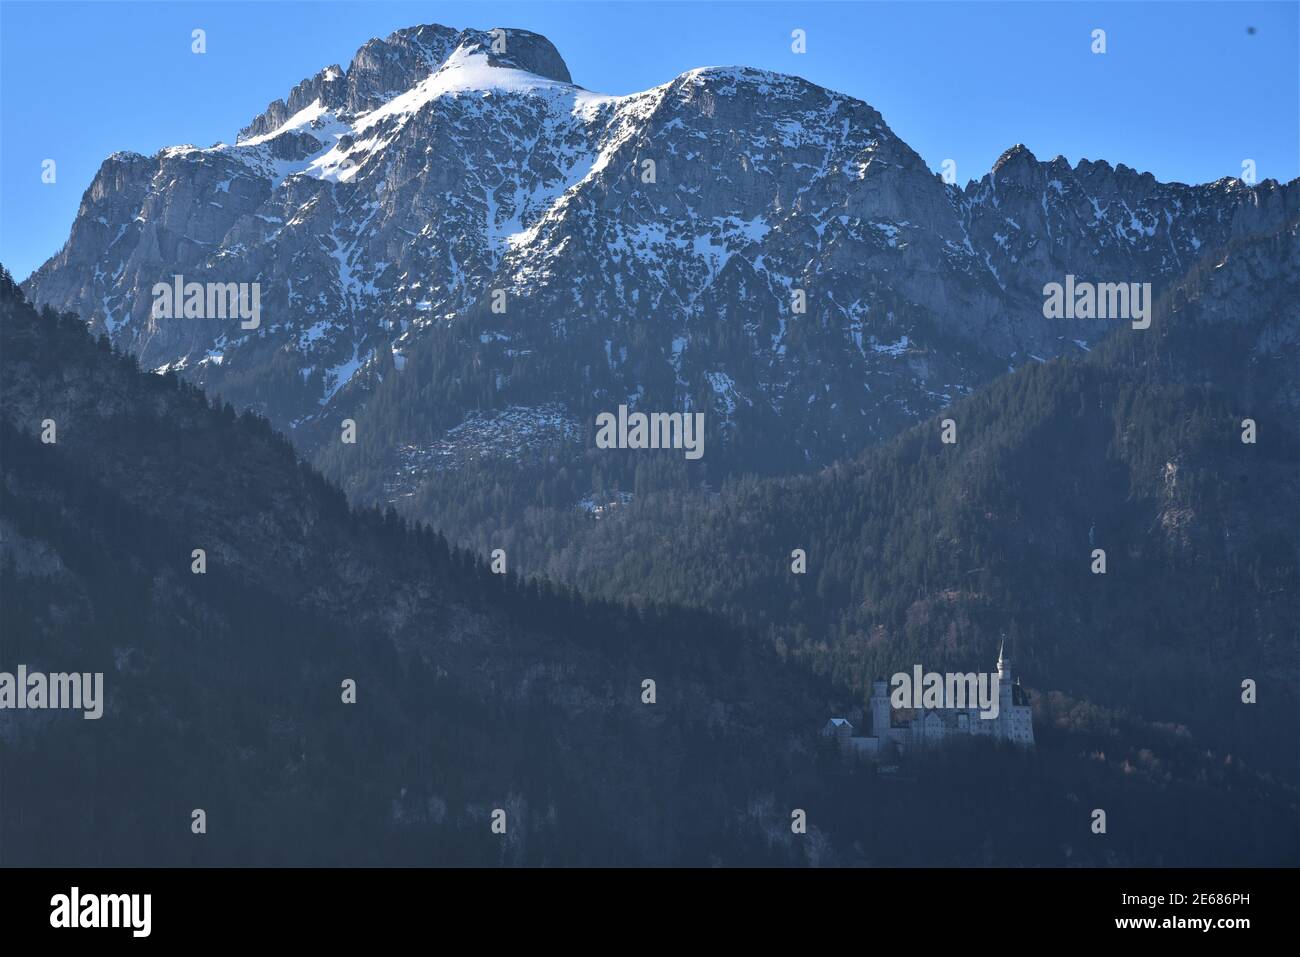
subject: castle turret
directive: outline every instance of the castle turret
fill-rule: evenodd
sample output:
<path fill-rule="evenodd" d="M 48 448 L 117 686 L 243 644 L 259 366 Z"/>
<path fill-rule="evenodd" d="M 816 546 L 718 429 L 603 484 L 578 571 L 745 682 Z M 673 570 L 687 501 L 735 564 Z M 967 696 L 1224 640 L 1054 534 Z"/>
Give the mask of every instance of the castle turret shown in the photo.
<path fill-rule="evenodd" d="M 1014 723 L 1012 718 L 1013 692 L 1013 659 L 1005 647 L 1006 642 L 1005 634 L 1000 642 L 997 668 L 999 679 L 998 683 L 999 713 L 997 721 L 997 736 L 1007 738 L 1012 737 Z"/>
<path fill-rule="evenodd" d="M 888 735 L 888 731 L 891 726 L 890 707 L 887 682 L 884 677 L 878 676 L 873 683 L 873 688 L 870 700 L 870 707 L 872 718 L 872 735 L 883 741 Z"/>

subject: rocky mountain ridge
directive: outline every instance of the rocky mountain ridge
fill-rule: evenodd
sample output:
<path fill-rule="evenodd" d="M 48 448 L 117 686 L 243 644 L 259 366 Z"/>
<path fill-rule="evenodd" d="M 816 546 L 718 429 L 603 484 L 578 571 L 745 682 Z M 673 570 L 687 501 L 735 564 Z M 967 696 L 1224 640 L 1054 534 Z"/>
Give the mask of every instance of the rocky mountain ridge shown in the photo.
<path fill-rule="evenodd" d="M 708 413 L 710 475 L 804 469 L 849 455 L 931 414 L 1007 369 L 1091 348 L 1116 322 L 1043 319 L 1043 286 L 1071 274 L 1084 281 L 1172 283 L 1197 261 L 1199 249 L 1272 232 L 1300 214 L 1297 183 L 1162 184 L 1121 164 L 1040 162 L 1022 145 L 1008 150 L 988 174 L 962 188 L 944 183 L 868 104 L 791 76 L 740 67 L 697 68 L 647 92 L 607 97 L 576 87 L 555 47 L 527 31 L 464 31 L 428 24 L 363 44 L 347 69 L 329 66 L 254 117 L 234 144 L 110 156 L 87 192 L 67 245 L 23 284 L 35 303 L 78 312 L 150 368 L 176 371 L 233 402 L 265 414 L 311 455 L 333 443 L 343 417 L 384 435 L 365 455 L 399 470 L 402 448 L 431 449 L 461 424 L 508 409 L 565 410 L 569 432 L 582 436 L 595 414 L 623 403 L 646 409 L 702 409 Z M 208 319 L 152 319 L 150 289 L 177 274 L 192 282 L 259 282 L 264 320 L 256 330 Z"/>

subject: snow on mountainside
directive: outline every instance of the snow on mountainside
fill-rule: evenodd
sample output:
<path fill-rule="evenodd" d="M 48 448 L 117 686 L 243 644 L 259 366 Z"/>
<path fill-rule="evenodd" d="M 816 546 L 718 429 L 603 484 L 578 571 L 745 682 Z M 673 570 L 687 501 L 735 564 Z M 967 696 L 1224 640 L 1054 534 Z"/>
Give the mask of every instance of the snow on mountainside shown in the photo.
<path fill-rule="evenodd" d="M 943 183 L 868 104 L 793 77 L 740 67 L 699 68 L 641 94 L 604 97 L 576 86 L 550 41 L 525 31 L 482 32 L 421 25 L 363 45 L 347 69 L 329 66 L 258 115 L 231 145 L 165 148 L 152 158 L 123 152 L 106 160 L 87 192 L 66 246 L 24 284 L 36 303 L 77 311 L 152 368 L 180 371 L 236 403 L 262 411 L 310 451 L 335 437 L 342 417 L 378 424 L 397 473 L 419 462 L 457 461 L 442 443 L 481 431 L 504 410 L 535 409 L 534 417 L 583 423 L 623 402 L 643 409 L 706 410 L 711 460 L 741 468 L 798 468 L 843 456 L 934 411 L 1012 366 L 1091 346 L 1114 322 L 1042 319 L 1042 288 L 1066 276 L 1109 282 L 1170 282 L 1228 240 L 1268 234 L 1297 217 L 1296 183 L 1173 185 L 1106 162 L 1040 162 L 1023 146 L 1008 150 L 989 174 L 961 189 Z M 258 329 L 219 319 L 151 319 L 152 286 L 180 274 L 188 281 L 260 283 L 262 320 Z M 508 427 L 488 447 L 532 434 Z"/>

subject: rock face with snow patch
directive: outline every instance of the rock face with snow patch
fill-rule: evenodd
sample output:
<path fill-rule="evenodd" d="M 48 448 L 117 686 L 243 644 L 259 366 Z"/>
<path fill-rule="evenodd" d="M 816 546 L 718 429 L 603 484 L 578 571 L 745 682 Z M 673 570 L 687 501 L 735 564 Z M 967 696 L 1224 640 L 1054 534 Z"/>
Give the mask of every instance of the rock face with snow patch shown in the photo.
<path fill-rule="evenodd" d="M 926 415 L 1012 366 L 1086 347 L 1118 326 L 1115 322 L 1043 319 L 1043 285 L 1071 275 L 1093 281 L 1170 283 L 1227 242 L 1276 232 L 1300 211 L 1297 183 L 1167 185 L 1120 165 L 1038 161 L 1024 146 L 1008 150 L 988 175 L 962 189 L 944 184 L 868 104 L 793 77 L 739 67 L 698 69 L 645 92 L 615 98 L 580 89 L 550 42 L 526 31 L 481 32 L 429 25 L 365 43 L 346 69 L 330 66 L 267 107 L 230 146 L 169 148 L 152 157 L 120 153 L 106 160 L 85 196 L 67 245 L 24 284 L 36 303 L 77 311 L 152 368 L 178 370 L 234 402 L 265 413 L 309 451 L 336 437 L 340 418 L 377 423 L 396 462 L 409 441 L 425 446 L 488 409 L 557 408 L 576 423 L 623 403 L 649 410 L 704 409 L 712 467 L 727 470 L 801 468 L 841 457 Z M 260 283 L 262 325 L 247 331 L 231 320 L 151 318 L 151 288 L 177 275 L 188 281 Z"/>

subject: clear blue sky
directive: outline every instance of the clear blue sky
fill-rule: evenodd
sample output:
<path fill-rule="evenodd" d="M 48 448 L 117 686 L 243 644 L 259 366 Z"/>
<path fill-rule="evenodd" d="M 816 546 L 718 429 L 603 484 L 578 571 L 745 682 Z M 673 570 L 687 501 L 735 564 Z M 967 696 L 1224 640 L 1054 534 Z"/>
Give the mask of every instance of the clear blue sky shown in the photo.
<path fill-rule="evenodd" d="M 363 41 L 417 23 L 528 28 L 553 40 L 578 84 L 603 93 L 624 93 L 655 86 L 694 66 L 740 64 L 793 73 L 867 101 L 936 171 L 946 157 L 956 160 L 959 183 L 984 175 L 1003 149 L 1022 141 L 1041 158 L 1104 159 L 1151 172 L 1164 181 L 1202 182 L 1240 174 L 1242 159 L 1256 160 L 1259 178 L 1294 179 L 1300 172 L 1300 4 L 1292 2 L 860 2 L 378 2 L 148 3 L 0 2 L 0 259 L 20 280 L 62 246 L 84 191 L 104 157 L 121 148 L 150 154 L 169 144 L 227 142 L 272 100 L 331 62 L 345 65 Z M 207 30 L 207 54 L 192 55 L 190 34 L 196 26 Z M 1093 28 L 1106 30 L 1108 52 L 1094 56 L 1089 50 Z M 807 54 L 791 53 L 790 32 L 807 30 Z M 41 162 L 57 160 L 57 183 L 41 184 Z"/>

